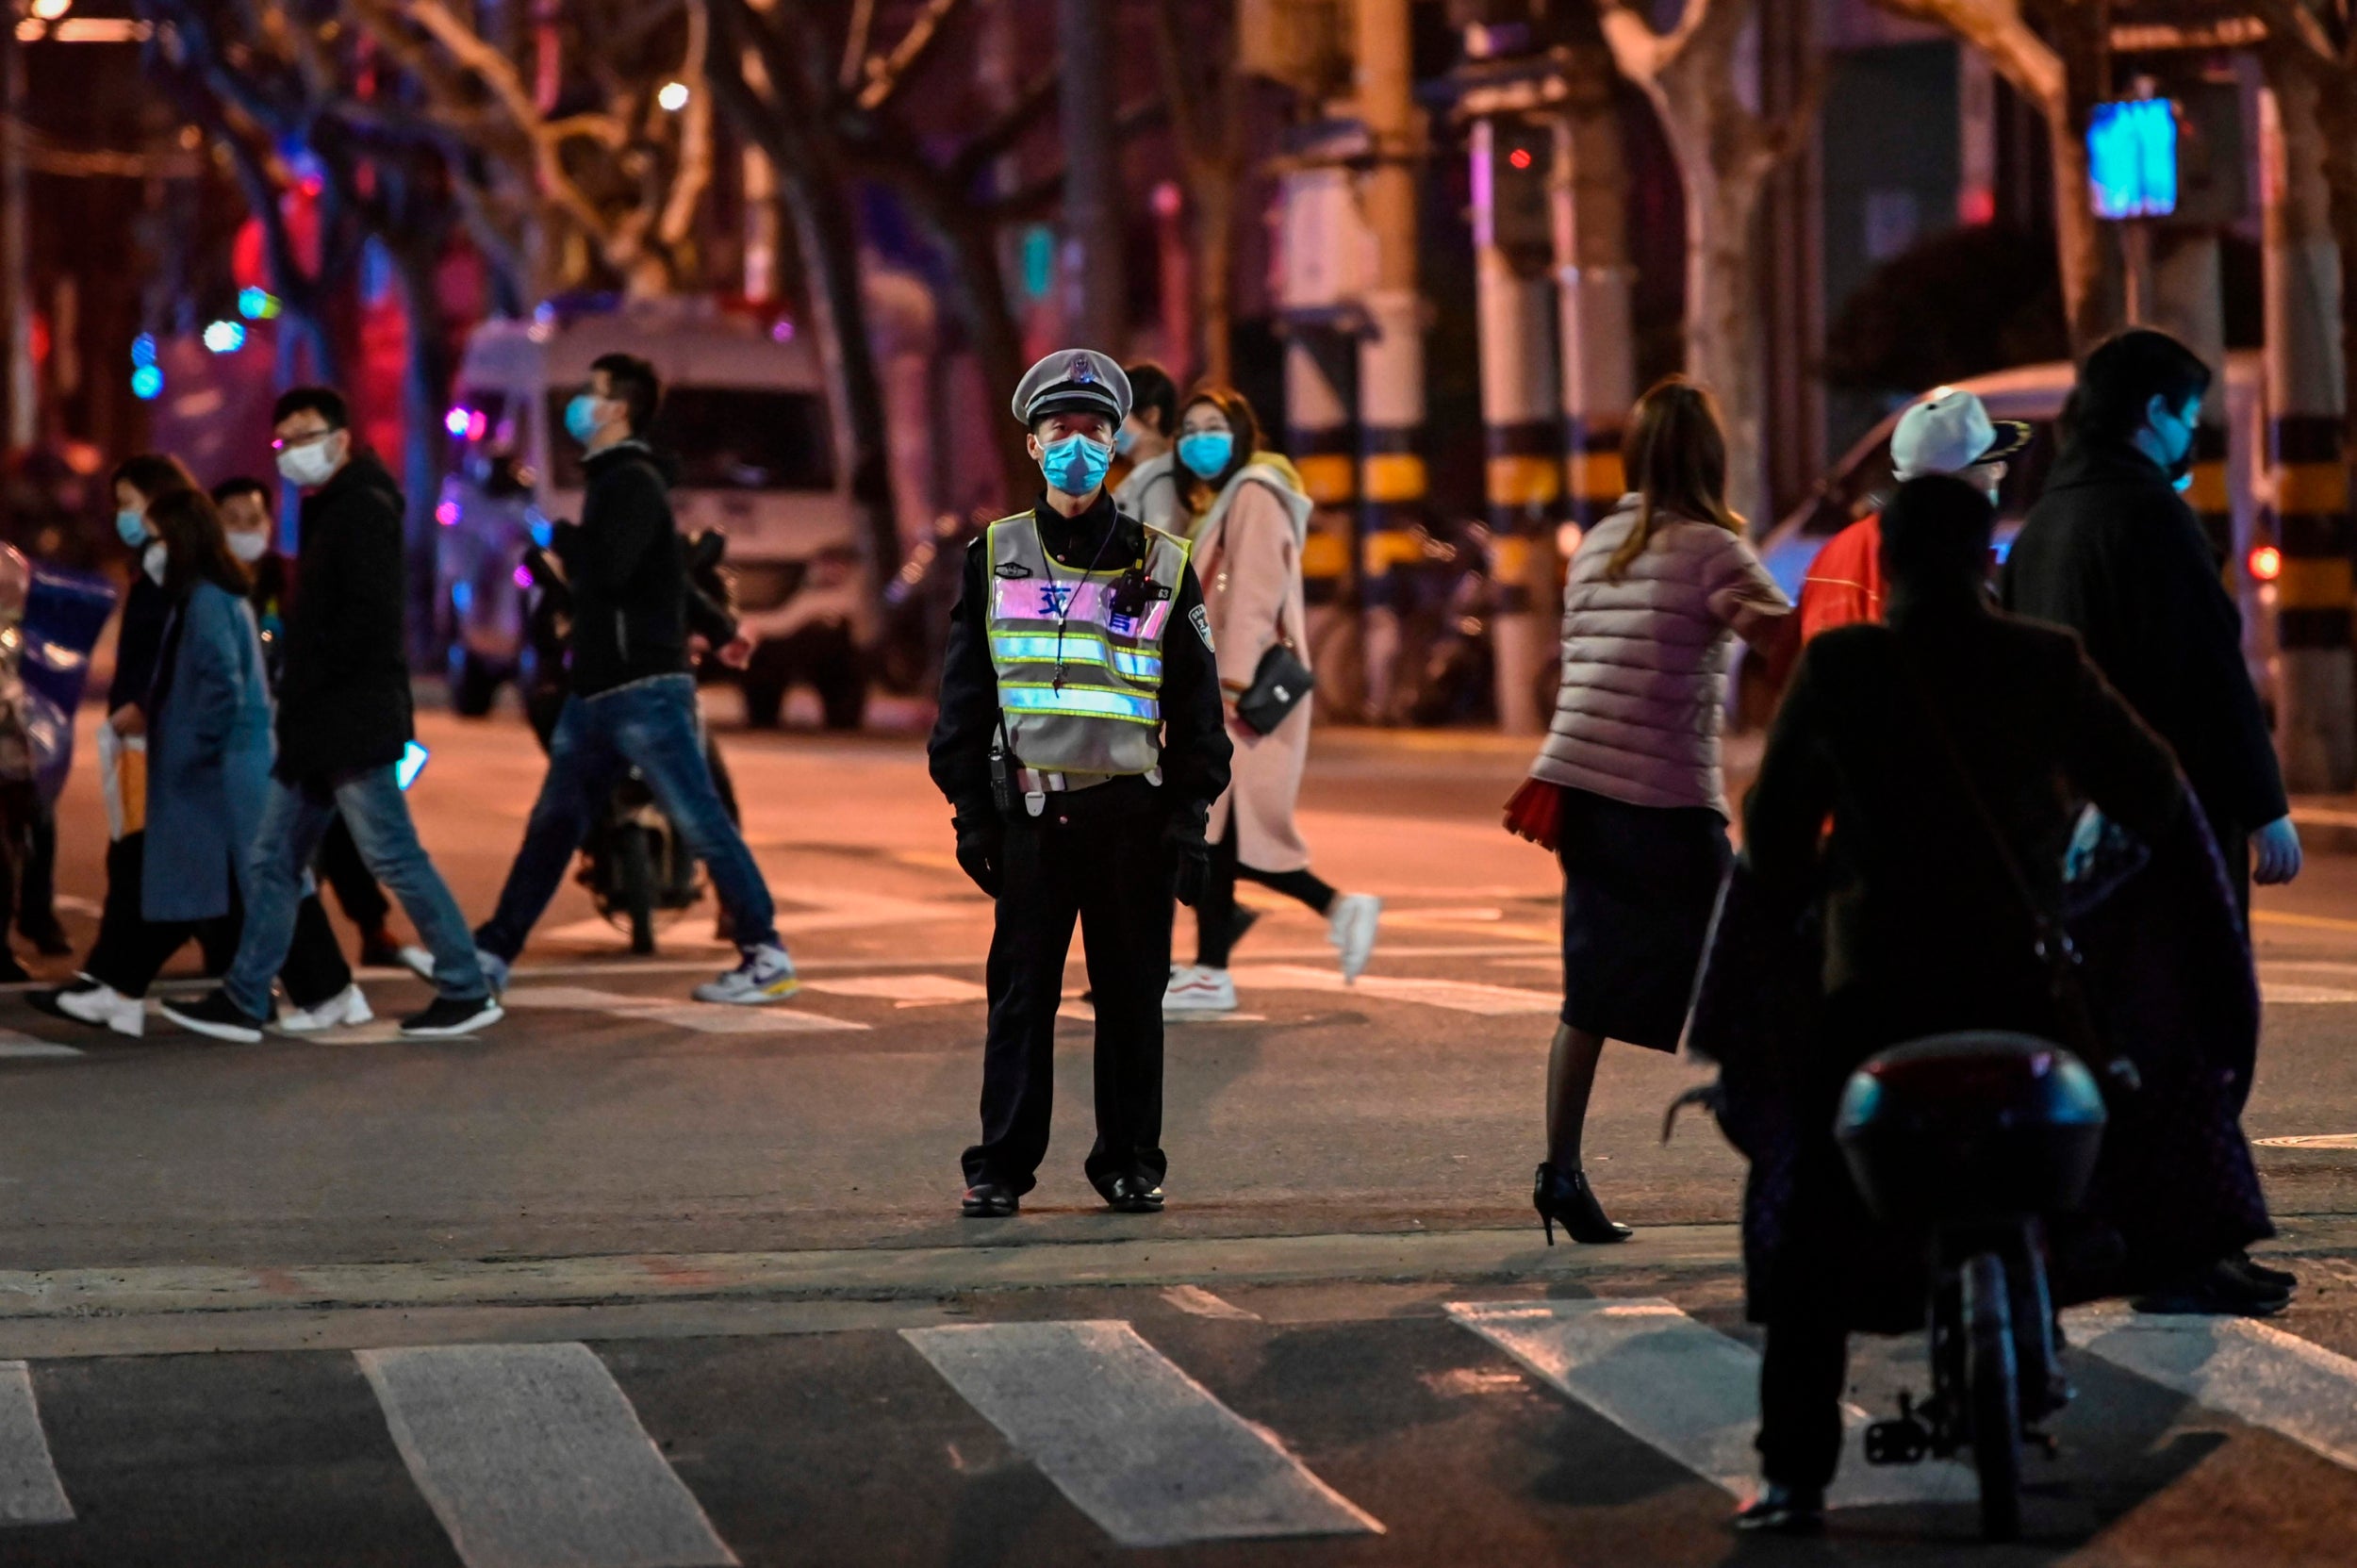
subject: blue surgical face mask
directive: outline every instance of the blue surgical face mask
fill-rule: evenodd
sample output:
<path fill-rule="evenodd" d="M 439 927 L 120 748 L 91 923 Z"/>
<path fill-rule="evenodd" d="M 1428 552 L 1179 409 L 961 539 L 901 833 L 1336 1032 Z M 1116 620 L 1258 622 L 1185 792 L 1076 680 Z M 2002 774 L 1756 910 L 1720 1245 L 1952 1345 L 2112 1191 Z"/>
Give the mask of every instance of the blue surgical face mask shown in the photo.
<path fill-rule="evenodd" d="M 119 536 L 126 547 L 137 549 L 146 541 L 149 536 L 142 510 L 126 508 L 117 511 L 115 521 Z"/>
<path fill-rule="evenodd" d="M 1116 430 L 1114 437 L 1114 450 L 1119 455 L 1128 456 L 1133 452 L 1136 442 L 1136 433 L 1129 424 L 1125 423 Z"/>
<path fill-rule="evenodd" d="M 572 398 L 566 406 L 564 420 L 566 429 L 575 441 L 586 446 L 603 422 L 598 416 L 598 407 L 602 400 L 591 391 L 584 391 Z"/>
<path fill-rule="evenodd" d="M 1109 470 L 1113 453 L 1111 445 L 1081 435 L 1075 435 L 1045 443 L 1040 466 L 1049 485 L 1060 492 L 1074 496 L 1088 496 L 1101 485 Z"/>
<path fill-rule="evenodd" d="M 1221 430 L 1192 432 L 1180 437 L 1177 445 L 1177 454 L 1181 464 L 1198 477 L 1207 480 L 1215 478 L 1228 468 L 1234 453 L 1234 437 L 1230 432 Z"/>

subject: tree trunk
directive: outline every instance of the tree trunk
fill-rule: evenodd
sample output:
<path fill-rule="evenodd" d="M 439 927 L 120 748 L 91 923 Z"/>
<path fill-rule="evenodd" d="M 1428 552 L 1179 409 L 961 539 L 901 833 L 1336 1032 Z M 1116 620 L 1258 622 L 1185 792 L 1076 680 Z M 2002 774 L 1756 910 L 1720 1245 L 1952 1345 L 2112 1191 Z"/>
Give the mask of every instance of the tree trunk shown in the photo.
<path fill-rule="evenodd" d="M 1741 173 L 1723 177 L 1709 176 L 1694 181 L 1701 189 L 1689 197 L 1687 365 L 1689 375 L 1708 386 L 1719 403 L 1728 443 L 1727 503 L 1749 522 L 1765 522 L 1765 466 L 1754 235 L 1763 178 Z"/>
<path fill-rule="evenodd" d="M 866 328 L 855 221 L 844 184 L 809 170 L 792 172 L 781 158 L 782 188 L 812 288 L 810 297 L 822 348 L 846 423 L 852 504 L 865 559 L 870 592 L 880 593 L 900 567 L 900 543 L 891 493 L 886 452 L 889 435 L 881 383 Z"/>
<path fill-rule="evenodd" d="M 2124 301 L 2112 244 L 2092 206 L 2086 133 L 2101 91 L 2108 43 L 2108 8 L 2095 4 L 2068 4 L 2044 7 L 2051 44 L 2064 68 L 2061 100 L 2040 105 L 2049 138 L 2058 257 L 2069 330 L 2074 354 L 2082 356 L 2124 323 Z"/>
<path fill-rule="evenodd" d="M 429 245 L 388 242 L 403 288 L 408 355 L 403 379 L 404 530 L 408 636 L 412 668 L 426 668 L 440 650 L 437 633 L 437 531 L 435 515 L 442 476 L 443 432 L 441 415 L 452 373 L 446 331 L 435 274 L 441 248 L 438 239 Z"/>
<path fill-rule="evenodd" d="M 951 263 L 951 296 L 988 393 L 994 443 L 1010 505 L 1036 490 L 1039 476 L 1026 448 L 1024 433 L 1012 421 L 996 419 L 997 398 L 1011 397 L 1027 368 L 1020 331 L 1009 305 L 998 258 L 997 226 L 925 169 L 913 169 L 898 162 L 878 172 L 908 199 L 917 221 Z"/>
<path fill-rule="evenodd" d="M 1195 265 L 1199 357 L 1205 380 L 1223 385 L 1232 383 L 1233 282 L 1237 194 L 1242 170 L 1226 165 L 1205 170 L 1205 177 L 1195 180 L 1190 198 L 1195 208 Z"/>
<path fill-rule="evenodd" d="M 2325 133 L 2322 167 L 2329 193 L 2329 223 L 2336 242 L 2340 287 L 2339 324 L 2342 351 L 2344 435 L 2343 454 L 2351 470 L 2351 496 L 2357 498 L 2357 72 L 2346 67 L 2321 76 L 2317 117 Z"/>

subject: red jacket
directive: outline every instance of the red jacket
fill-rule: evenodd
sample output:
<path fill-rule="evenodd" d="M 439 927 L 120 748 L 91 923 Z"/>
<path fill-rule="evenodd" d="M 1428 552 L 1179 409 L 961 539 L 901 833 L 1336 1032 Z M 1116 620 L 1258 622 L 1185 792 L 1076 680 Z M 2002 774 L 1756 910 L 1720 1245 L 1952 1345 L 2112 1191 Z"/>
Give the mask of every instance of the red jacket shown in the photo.
<path fill-rule="evenodd" d="M 1829 629 L 1862 622 L 1881 622 L 1884 614 L 1885 586 L 1880 560 L 1879 512 L 1851 524 L 1828 541 L 1809 567 L 1799 599 L 1800 629 L 1804 643 Z"/>

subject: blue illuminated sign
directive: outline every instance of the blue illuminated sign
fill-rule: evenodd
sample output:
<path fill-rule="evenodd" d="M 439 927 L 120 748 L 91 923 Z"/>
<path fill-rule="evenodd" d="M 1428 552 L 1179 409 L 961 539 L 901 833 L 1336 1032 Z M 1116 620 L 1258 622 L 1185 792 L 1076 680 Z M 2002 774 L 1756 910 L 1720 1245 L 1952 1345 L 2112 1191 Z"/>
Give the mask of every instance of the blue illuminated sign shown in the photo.
<path fill-rule="evenodd" d="M 2169 216 L 2178 203 L 2178 131 L 2173 102 L 2155 98 L 2096 104 L 2087 133 L 2091 194 L 2095 214 L 2106 220 Z"/>

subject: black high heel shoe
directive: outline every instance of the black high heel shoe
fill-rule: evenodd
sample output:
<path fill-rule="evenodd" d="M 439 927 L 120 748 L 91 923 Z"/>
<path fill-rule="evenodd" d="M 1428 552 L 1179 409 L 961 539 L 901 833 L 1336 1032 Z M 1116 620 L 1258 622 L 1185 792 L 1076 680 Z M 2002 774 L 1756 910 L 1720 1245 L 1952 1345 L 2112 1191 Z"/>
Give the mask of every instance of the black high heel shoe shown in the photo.
<path fill-rule="evenodd" d="M 1583 1171 L 1574 1170 L 1566 1174 L 1548 1163 L 1537 1167 L 1532 1201 L 1546 1230 L 1548 1245 L 1554 1245 L 1553 1226 L 1560 1222 L 1574 1241 L 1589 1244 L 1623 1243 L 1633 1235 L 1632 1228 L 1610 1220 L 1602 1210 Z"/>

